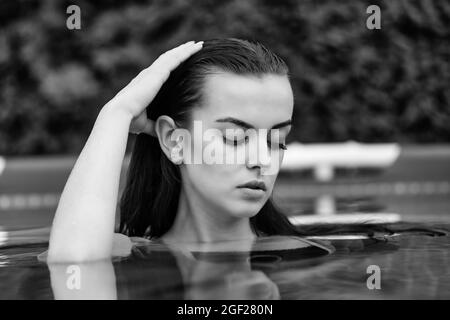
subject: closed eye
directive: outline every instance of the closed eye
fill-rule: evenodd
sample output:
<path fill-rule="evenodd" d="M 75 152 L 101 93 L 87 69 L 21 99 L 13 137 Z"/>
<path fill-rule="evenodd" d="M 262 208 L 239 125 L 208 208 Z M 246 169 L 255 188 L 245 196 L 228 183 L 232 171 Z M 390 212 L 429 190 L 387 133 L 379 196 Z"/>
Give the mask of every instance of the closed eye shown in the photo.
<path fill-rule="evenodd" d="M 287 150 L 287 146 L 285 144 L 281 143 L 276 145 L 278 146 L 278 148 L 285 150 Z M 271 146 L 271 149 L 273 145 L 271 141 L 267 141 L 270 148 Z"/>
<path fill-rule="evenodd" d="M 244 142 L 248 142 L 248 136 L 242 139 L 229 139 L 224 136 L 223 135 L 223 139 L 224 143 L 235 146 L 237 146 L 243 143 Z M 282 143 L 278 144 L 274 144 L 270 141 L 268 140 L 267 142 L 269 147 L 273 149 L 273 148 L 277 147 L 284 150 L 287 150 L 287 146 L 286 145 Z"/>
<path fill-rule="evenodd" d="M 236 146 L 244 142 L 246 142 L 248 141 L 248 137 L 242 138 L 244 139 L 229 139 L 224 136 L 223 138 L 224 142 L 231 145 Z"/>

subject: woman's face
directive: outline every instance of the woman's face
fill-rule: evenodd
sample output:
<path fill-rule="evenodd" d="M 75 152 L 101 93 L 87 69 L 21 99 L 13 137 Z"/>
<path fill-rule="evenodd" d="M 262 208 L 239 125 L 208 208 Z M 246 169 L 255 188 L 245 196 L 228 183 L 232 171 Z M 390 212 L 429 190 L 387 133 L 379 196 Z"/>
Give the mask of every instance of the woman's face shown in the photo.
<path fill-rule="evenodd" d="M 256 215 L 271 195 L 284 153 L 286 138 L 291 128 L 290 122 L 293 110 L 293 94 L 287 76 L 267 74 L 261 77 L 238 75 L 226 72 L 220 72 L 205 76 L 202 105 L 193 109 L 191 116 L 192 122 L 190 129 L 191 136 L 190 151 L 183 147 L 183 156 L 186 164 L 181 169 L 183 184 L 188 193 L 188 197 L 193 197 L 208 211 L 242 218 Z M 254 190 L 240 186 L 254 180 L 264 182 L 265 190 Z M 194 163 L 193 151 L 202 150 L 202 161 Z M 211 155 L 218 156 L 223 161 L 211 161 Z"/>

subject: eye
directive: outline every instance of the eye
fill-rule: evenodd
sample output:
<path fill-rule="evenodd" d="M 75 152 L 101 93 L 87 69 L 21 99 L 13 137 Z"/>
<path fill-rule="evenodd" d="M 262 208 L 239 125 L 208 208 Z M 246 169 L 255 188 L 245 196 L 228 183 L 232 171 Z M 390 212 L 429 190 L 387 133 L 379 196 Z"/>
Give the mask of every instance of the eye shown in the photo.
<path fill-rule="evenodd" d="M 278 148 L 285 150 L 287 150 L 287 146 L 284 144 L 281 143 L 277 145 L 275 144 Z M 268 146 L 272 148 L 273 145 L 271 141 L 268 140 L 267 143 L 268 141 Z"/>
<path fill-rule="evenodd" d="M 231 145 L 236 146 L 248 141 L 248 137 L 242 129 L 227 129 L 223 135 L 223 139 L 224 143 Z"/>
<path fill-rule="evenodd" d="M 248 137 L 241 138 L 235 139 L 237 138 L 228 138 L 224 136 L 223 135 L 223 139 L 224 143 L 230 144 L 236 146 L 240 144 L 245 141 L 246 142 L 248 141 Z"/>
<path fill-rule="evenodd" d="M 285 140 L 285 138 L 281 131 L 279 129 L 275 129 L 270 131 L 267 138 L 268 138 L 268 146 L 273 149 L 280 149 L 287 150 L 287 148 L 286 144 L 282 143 L 279 142 Z"/>

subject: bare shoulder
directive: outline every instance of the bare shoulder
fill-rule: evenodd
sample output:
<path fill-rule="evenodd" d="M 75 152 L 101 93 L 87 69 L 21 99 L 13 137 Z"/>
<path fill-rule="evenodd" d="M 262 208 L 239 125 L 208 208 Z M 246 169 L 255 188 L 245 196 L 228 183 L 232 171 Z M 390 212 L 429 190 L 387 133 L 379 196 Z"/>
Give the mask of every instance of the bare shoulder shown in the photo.
<path fill-rule="evenodd" d="M 115 257 L 122 257 L 130 255 L 133 245 L 133 243 L 129 237 L 123 234 L 119 233 L 114 233 L 113 239 L 112 256 Z"/>
<path fill-rule="evenodd" d="M 129 237 L 123 234 L 115 233 L 114 235 L 112 256 L 119 257 L 127 256 L 131 254 L 133 247 L 140 246 L 146 246 L 155 244 L 159 243 L 142 237 Z"/>

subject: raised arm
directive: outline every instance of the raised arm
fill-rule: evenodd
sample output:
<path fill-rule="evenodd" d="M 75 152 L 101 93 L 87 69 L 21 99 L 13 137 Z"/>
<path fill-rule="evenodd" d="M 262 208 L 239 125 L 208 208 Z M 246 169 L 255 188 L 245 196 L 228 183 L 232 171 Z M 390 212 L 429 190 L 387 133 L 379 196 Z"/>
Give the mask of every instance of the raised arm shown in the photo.
<path fill-rule="evenodd" d="M 140 72 L 135 78 L 101 109 L 90 135 L 71 172 L 61 196 L 52 225 L 47 262 L 84 261 L 111 258 L 114 231 L 116 203 L 118 196 L 120 173 L 127 142 L 128 132 L 137 133 L 144 133 L 154 135 L 154 122 L 147 118 L 145 109 L 155 96 L 173 69 L 194 53 L 201 49 L 203 42 L 195 43 L 191 41 L 164 53 L 149 67 Z"/>

